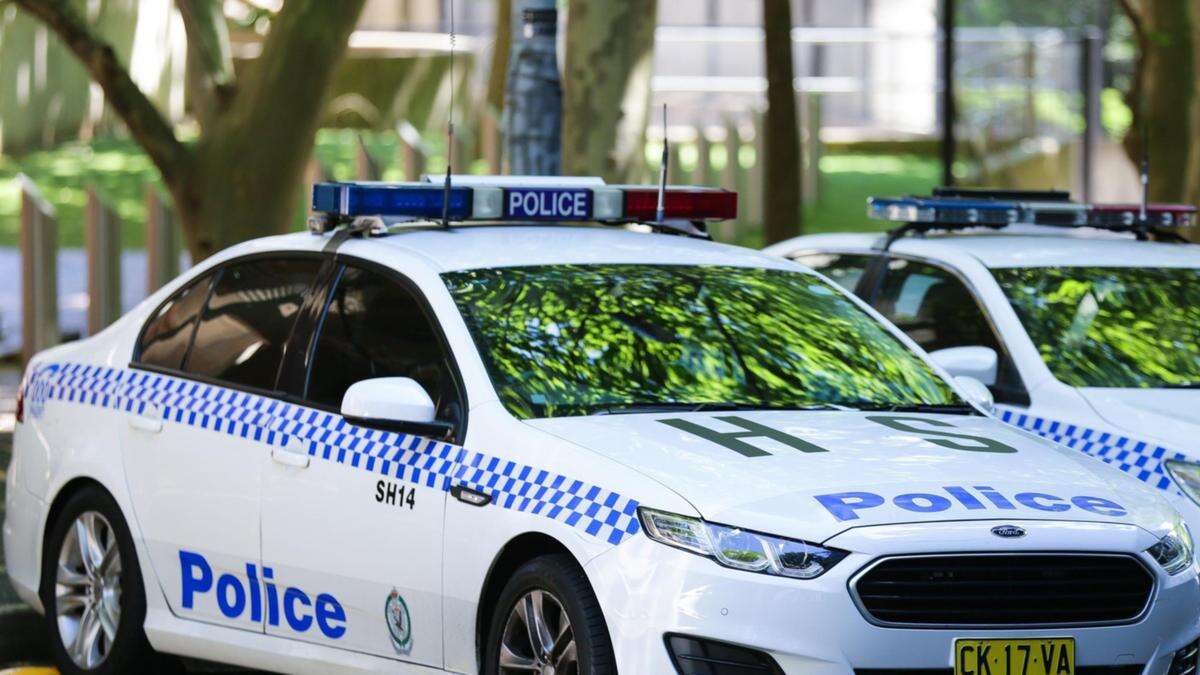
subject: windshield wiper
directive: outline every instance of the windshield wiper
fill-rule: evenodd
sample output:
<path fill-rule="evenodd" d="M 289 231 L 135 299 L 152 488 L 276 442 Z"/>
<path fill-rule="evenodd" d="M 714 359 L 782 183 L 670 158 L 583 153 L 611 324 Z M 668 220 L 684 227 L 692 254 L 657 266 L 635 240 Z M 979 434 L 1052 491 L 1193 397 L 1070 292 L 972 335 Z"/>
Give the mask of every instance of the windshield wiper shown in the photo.
<path fill-rule="evenodd" d="M 805 405 L 766 405 L 751 403 L 719 402 L 664 402 L 652 403 L 640 403 L 618 404 L 600 407 L 588 414 L 593 415 L 633 414 L 665 412 L 756 411 L 847 411 L 856 409 L 850 406 L 832 403 Z"/>
<path fill-rule="evenodd" d="M 898 412 L 905 413 L 930 413 L 972 415 L 978 414 L 977 410 L 970 405 L 960 404 L 897 404 L 866 402 L 843 404 L 849 409 L 864 411 Z"/>

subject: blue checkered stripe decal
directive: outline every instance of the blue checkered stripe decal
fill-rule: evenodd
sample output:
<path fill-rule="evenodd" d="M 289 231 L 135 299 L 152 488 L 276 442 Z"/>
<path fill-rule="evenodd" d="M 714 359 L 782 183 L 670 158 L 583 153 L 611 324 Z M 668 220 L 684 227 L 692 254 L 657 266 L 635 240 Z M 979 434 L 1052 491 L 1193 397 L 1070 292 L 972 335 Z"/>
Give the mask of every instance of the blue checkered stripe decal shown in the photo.
<path fill-rule="evenodd" d="M 39 418 L 50 400 L 78 404 L 137 414 L 160 415 L 163 420 L 282 447 L 299 439 L 312 457 L 447 492 L 455 484 L 486 492 L 499 507 L 555 520 L 615 545 L 638 531 L 637 501 L 582 481 L 453 445 L 416 436 L 353 426 L 340 416 L 252 394 L 143 371 L 84 364 L 40 364 L 30 378 L 26 398 L 30 415 Z"/>
<path fill-rule="evenodd" d="M 1034 416 L 1010 409 L 997 407 L 997 411 L 1002 421 L 1097 458 L 1132 475 L 1149 484 L 1163 490 L 1173 489 L 1173 483 L 1166 473 L 1162 462 L 1173 459 L 1186 460 L 1183 454 L 1158 446 L 1116 434 Z"/>

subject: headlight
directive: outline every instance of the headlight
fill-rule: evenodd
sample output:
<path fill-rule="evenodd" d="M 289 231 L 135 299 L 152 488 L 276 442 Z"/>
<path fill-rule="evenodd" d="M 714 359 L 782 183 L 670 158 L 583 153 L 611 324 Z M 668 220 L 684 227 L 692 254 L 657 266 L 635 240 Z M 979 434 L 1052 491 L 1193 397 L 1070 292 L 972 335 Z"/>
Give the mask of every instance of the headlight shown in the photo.
<path fill-rule="evenodd" d="M 1156 544 L 1146 551 L 1170 575 L 1175 575 L 1189 568 L 1193 562 L 1193 541 L 1187 526 L 1180 522 Z"/>
<path fill-rule="evenodd" d="M 1164 463 L 1168 473 L 1173 479 L 1178 488 L 1196 504 L 1200 506 L 1200 464 L 1175 460 L 1170 460 Z"/>
<path fill-rule="evenodd" d="M 643 508 L 639 508 L 639 515 L 647 535 L 653 540 L 713 559 L 721 565 L 736 569 L 802 579 L 816 578 L 831 568 L 846 556 L 847 552 L 823 547 L 803 541 L 777 537 L 706 522 L 699 519 Z"/>

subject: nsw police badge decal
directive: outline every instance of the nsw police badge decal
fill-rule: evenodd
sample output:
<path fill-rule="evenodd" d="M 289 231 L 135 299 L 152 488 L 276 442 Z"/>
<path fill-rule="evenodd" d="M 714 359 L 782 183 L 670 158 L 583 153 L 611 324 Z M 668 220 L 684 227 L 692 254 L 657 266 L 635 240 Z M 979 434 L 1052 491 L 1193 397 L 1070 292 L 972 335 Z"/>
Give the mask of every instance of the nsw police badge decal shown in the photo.
<path fill-rule="evenodd" d="M 412 631 L 410 614 L 406 603 L 397 589 L 393 588 L 385 603 L 385 618 L 393 646 L 399 654 L 409 654 L 412 646 Z"/>

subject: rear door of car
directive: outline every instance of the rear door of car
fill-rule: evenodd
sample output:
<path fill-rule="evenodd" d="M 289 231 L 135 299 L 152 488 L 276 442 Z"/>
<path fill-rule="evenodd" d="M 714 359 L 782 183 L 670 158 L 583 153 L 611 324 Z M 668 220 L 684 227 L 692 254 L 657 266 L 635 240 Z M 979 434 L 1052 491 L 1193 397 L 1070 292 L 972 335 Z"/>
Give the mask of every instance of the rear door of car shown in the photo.
<path fill-rule="evenodd" d="M 284 441 L 271 425 L 280 402 L 274 387 L 287 344 L 323 259 L 316 254 L 281 254 L 238 259 L 204 274 L 162 303 L 143 329 L 131 366 L 135 371 L 128 393 L 137 402 L 125 414 L 129 423 L 123 439 L 125 469 L 136 517 L 171 610 L 180 617 L 261 632 L 266 613 L 260 552 L 260 497 L 263 473 L 274 449 Z"/>

